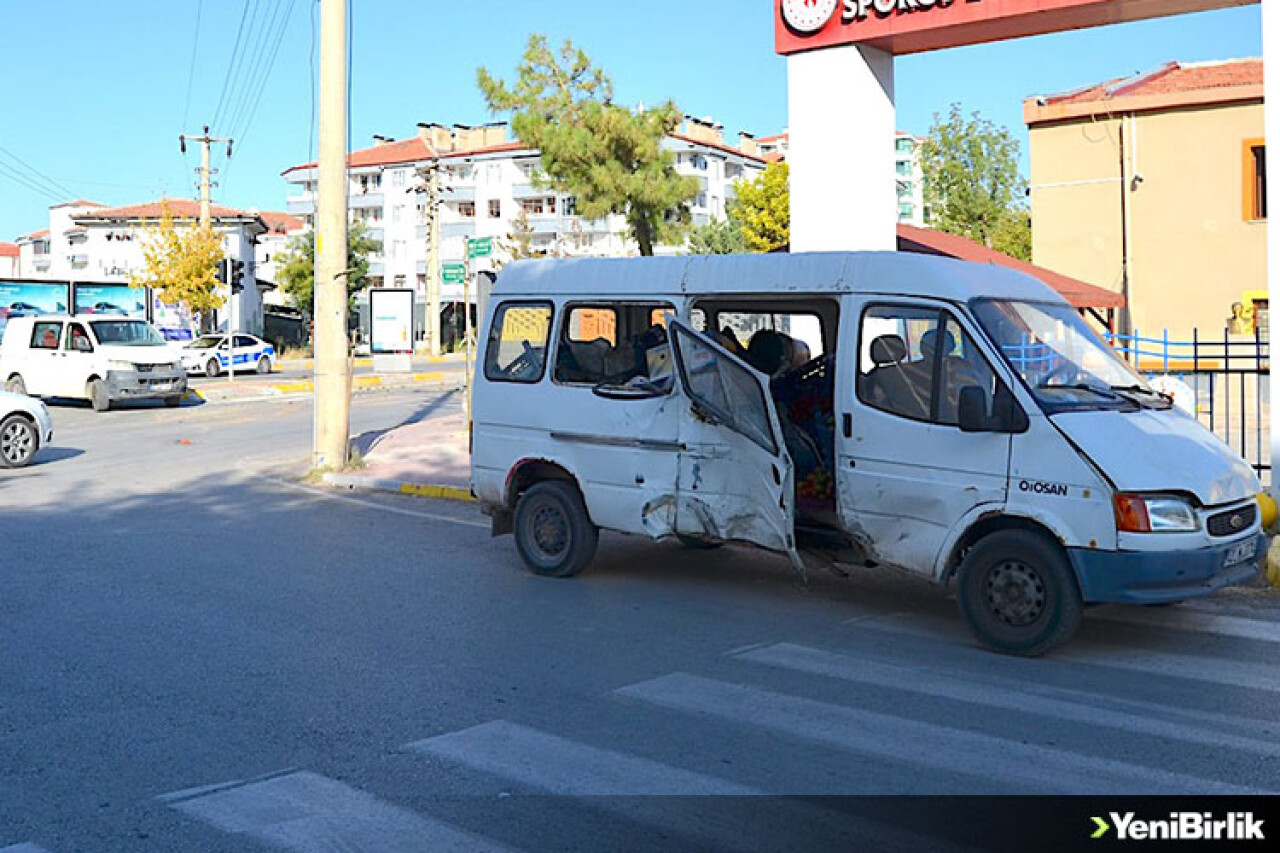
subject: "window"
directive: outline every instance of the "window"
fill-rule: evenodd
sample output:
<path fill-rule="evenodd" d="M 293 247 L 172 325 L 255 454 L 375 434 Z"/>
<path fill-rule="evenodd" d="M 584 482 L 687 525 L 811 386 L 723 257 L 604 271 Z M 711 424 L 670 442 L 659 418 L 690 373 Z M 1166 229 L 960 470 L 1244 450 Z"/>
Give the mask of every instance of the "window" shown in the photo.
<path fill-rule="evenodd" d="M 241 335 L 236 335 L 234 342 L 235 347 L 240 348 L 253 348 L 258 346 L 258 342 L 253 338 Z"/>
<path fill-rule="evenodd" d="M 759 371 L 771 376 L 778 375 L 823 355 L 825 351 L 820 318 L 816 314 L 721 311 L 716 313 L 717 330 L 713 337 L 728 350 L 746 361 Z"/>
<path fill-rule="evenodd" d="M 899 205 L 899 220 L 909 220 L 912 218 L 914 209 L 913 205 L 908 203 L 903 203 Z"/>
<path fill-rule="evenodd" d="M 913 149 L 913 140 L 906 138 L 900 138 L 895 141 L 895 149 L 897 153 L 904 154 L 910 154 Z"/>
<path fill-rule="evenodd" d="M 33 349 L 57 350 L 61 337 L 62 324 L 58 322 L 38 322 L 34 324 L 30 346 Z"/>
<path fill-rule="evenodd" d="M 402 169 L 396 169 L 391 172 L 391 185 L 396 188 L 401 188 L 405 186 L 406 176 L 406 170 Z"/>
<path fill-rule="evenodd" d="M 682 381 L 695 404 L 708 410 L 724 425 L 749 439 L 772 455 L 778 453 L 778 445 L 773 432 L 768 403 L 764 390 L 757 378 L 739 364 L 727 358 L 680 326 L 674 330 L 680 348 Z"/>
<path fill-rule="evenodd" d="M 69 333 L 64 344 L 64 349 L 71 351 L 88 352 L 93 352 L 93 347 L 88 334 L 84 327 L 78 323 L 71 323 L 69 329 Z"/>
<path fill-rule="evenodd" d="M 650 303 L 612 303 L 574 306 L 565 314 L 556 355 L 555 381 L 562 383 L 596 385 L 602 383 L 619 385 L 644 380 L 654 383 L 671 378 L 670 352 L 663 314 L 674 309 L 670 304 Z"/>
<path fill-rule="evenodd" d="M 906 418 L 951 426 L 958 425 L 958 405 L 961 388 L 973 386 L 984 388 L 989 400 L 993 399 L 996 388 L 995 374 L 971 338 L 950 314 L 933 309 L 899 306 L 878 306 L 867 310 L 862 319 L 857 396 L 866 405 Z"/>
<path fill-rule="evenodd" d="M 563 206 L 563 213 L 567 216 L 573 216 L 577 215 L 576 204 L 576 197 L 569 196 L 564 199 Z"/>
<path fill-rule="evenodd" d="M 501 304 L 496 311 L 486 348 L 484 367 L 486 378 L 493 381 L 532 383 L 540 381 L 543 377 L 553 309 L 550 303 L 513 303 Z"/>
<path fill-rule="evenodd" d="M 898 175 L 903 176 L 907 176 L 911 175 L 912 169 L 912 164 L 908 161 L 898 161 L 896 164 L 896 170 Z"/>
<path fill-rule="evenodd" d="M 500 199 L 491 199 L 488 203 L 488 212 L 489 218 L 501 218 L 501 203 Z"/>
<path fill-rule="evenodd" d="M 1247 140 L 1244 145 L 1244 173 L 1243 177 L 1244 217 L 1246 221 L 1259 221 L 1267 219 L 1266 170 L 1265 144 L 1263 140 Z"/>
<path fill-rule="evenodd" d="M 457 210 L 460 217 L 465 218 L 475 218 L 475 203 L 471 201 L 458 202 Z"/>

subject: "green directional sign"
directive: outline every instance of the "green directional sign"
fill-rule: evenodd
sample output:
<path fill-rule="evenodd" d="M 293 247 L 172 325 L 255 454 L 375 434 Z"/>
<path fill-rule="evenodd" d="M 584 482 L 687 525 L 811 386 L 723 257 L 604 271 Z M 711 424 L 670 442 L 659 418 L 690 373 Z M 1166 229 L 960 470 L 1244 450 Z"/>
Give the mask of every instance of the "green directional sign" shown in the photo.
<path fill-rule="evenodd" d="M 467 244 L 468 258 L 482 258 L 491 257 L 493 249 L 493 241 L 491 237 L 472 239 L 468 240 Z"/>
<path fill-rule="evenodd" d="M 445 283 L 463 283 L 466 277 L 466 266 L 461 263 L 446 263 L 442 265 L 441 274 L 441 280 Z"/>

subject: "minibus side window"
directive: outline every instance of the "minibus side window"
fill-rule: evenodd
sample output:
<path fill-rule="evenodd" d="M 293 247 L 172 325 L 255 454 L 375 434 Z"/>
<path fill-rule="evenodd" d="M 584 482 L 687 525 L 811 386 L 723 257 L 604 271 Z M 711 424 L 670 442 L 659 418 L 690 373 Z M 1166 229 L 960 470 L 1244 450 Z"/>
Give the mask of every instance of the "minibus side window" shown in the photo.
<path fill-rule="evenodd" d="M 961 389 L 970 386 L 983 387 L 990 400 L 996 391 L 995 373 L 972 339 L 949 313 L 933 309 L 903 306 L 875 306 L 865 312 L 862 321 L 857 388 L 858 398 L 867 405 L 905 418 L 952 426 L 958 425 L 958 402 Z"/>
<path fill-rule="evenodd" d="M 669 378 L 672 372 L 665 314 L 675 309 L 671 304 L 651 303 L 594 303 L 569 306 L 562 320 L 553 378 L 557 383 L 588 385 L 622 385 L 635 380 L 655 382 Z"/>
<path fill-rule="evenodd" d="M 42 349 L 57 350 L 62 334 L 62 322 L 38 322 L 33 325 L 33 330 L 30 345 L 31 349 Z"/>
<path fill-rule="evenodd" d="M 544 374 L 553 310 L 551 303 L 504 303 L 497 308 L 486 347 L 484 369 L 486 378 L 492 381 L 534 383 L 539 382 Z"/>

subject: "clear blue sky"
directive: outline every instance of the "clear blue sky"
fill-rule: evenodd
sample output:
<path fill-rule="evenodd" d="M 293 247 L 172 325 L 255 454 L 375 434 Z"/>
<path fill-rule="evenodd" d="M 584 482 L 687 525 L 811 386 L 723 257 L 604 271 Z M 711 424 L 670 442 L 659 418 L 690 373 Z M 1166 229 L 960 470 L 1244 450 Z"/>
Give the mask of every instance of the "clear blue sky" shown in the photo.
<path fill-rule="evenodd" d="M 77 196 L 114 205 L 192 195 L 198 151 L 179 154 L 177 136 L 210 122 L 217 136 L 238 136 L 230 168 L 220 148 L 213 164 L 221 170 L 215 200 L 234 206 L 282 210 L 288 190 L 279 173 L 312 155 L 312 15 L 320 14 L 317 0 L 137 0 L 114 4 L 91 0 L 32 3 L 0 3 L 6 24 L 0 30 L 0 76 L 9 94 L 0 121 L 0 241 L 46 227 L 49 197 L 11 179 L 17 157 Z M 540 2 L 463 3 L 350 0 L 353 19 L 352 145 L 366 148 L 374 132 L 404 139 L 420 121 L 472 124 L 490 120 L 474 80 L 480 64 L 508 78 L 531 31 L 575 39 L 611 75 L 621 102 L 675 100 L 687 114 L 713 116 L 734 139 L 739 128 L 767 136 L 787 123 L 786 61 L 772 52 L 772 0 L 650 0 L 646 3 Z M 955 101 L 1011 129 L 1026 147 L 1020 107 L 1026 95 L 1060 91 L 1154 67 L 1168 60 L 1209 60 L 1261 55 L 1260 5 L 900 58 L 897 63 L 898 126 L 917 135 L 927 132 L 932 116 Z M 274 66 L 253 112 L 257 90 L 242 81 L 263 75 L 275 40 L 268 36 L 273 19 L 282 35 Z M 240 73 L 227 74 L 243 14 Z M 36 180 L 61 200 L 62 192 Z"/>

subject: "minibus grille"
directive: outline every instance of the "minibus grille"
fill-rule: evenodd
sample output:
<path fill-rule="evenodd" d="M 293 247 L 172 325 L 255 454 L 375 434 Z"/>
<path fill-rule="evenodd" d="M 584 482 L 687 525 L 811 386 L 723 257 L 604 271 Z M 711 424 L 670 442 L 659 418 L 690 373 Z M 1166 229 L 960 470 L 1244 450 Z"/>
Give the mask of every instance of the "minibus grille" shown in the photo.
<path fill-rule="evenodd" d="M 1207 522 L 1208 533 L 1212 536 L 1227 536 L 1239 534 L 1252 526 L 1257 516 L 1257 504 L 1252 502 L 1246 505 L 1210 516 Z"/>

